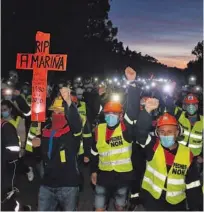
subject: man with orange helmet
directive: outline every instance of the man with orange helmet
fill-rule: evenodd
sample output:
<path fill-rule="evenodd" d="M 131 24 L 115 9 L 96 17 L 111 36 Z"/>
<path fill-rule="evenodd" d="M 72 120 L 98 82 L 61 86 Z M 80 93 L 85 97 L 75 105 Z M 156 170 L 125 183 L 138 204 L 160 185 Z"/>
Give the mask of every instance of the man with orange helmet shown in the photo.
<path fill-rule="evenodd" d="M 175 115 L 178 121 L 182 127 L 183 129 L 183 137 L 184 137 L 180 143 L 190 148 L 194 156 L 198 158 L 198 163 L 202 163 L 203 161 L 203 150 L 202 152 L 203 146 L 203 116 L 198 114 L 198 105 L 199 101 L 197 97 L 193 94 L 189 94 L 184 98 L 183 103 L 183 108 L 184 110 L 179 109 L 181 108 L 176 107 L 175 111 Z"/>
<path fill-rule="evenodd" d="M 136 123 L 139 112 L 140 101 L 140 91 L 134 82 L 137 73 L 132 69 L 129 66 L 125 71 L 130 85 L 127 96 L 128 99 L 126 108 L 122 106 L 120 102 L 116 101 L 108 101 L 104 106 L 103 110 L 105 118 L 105 123 L 101 123 L 96 127 L 95 134 L 95 141 L 92 146 L 91 152 L 92 156 L 91 161 L 91 180 L 94 185 L 96 185 L 95 190 L 95 198 L 94 205 L 96 211 L 102 211 L 106 210 L 107 205 L 110 195 L 114 194 L 115 202 L 115 210 L 124 210 L 127 202 L 127 198 L 129 189 L 129 185 L 132 179 L 133 167 L 131 158 L 132 152 L 132 133 L 133 127 Z"/>
<path fill-rule="evenodd" d="M 111 101 L 106 103 L 103 110 L 105 115 L 105 123 L 99 124 L 96 129 L 95 134 L 95 138 L 96 142 L 92 147 L 91 151 L 92 155 L 91 168 L 92 175 L 91 176 L 91 180 L 94 185 L 96 185 L 95 190 L 95 201 L 94 205 L 96 210 L 106 210 L 107 199 L 106 199 L 111 192 L 115 192 L 115 201 L 116 210 L 125 208 L 128 191 L 128 185 L 127 181 L 131 179 L 132 164 L 131 159 L 131 138 L 128 134 L 127 128 L 122 120 L 121 122 L 122 114 L 122 105 L 118 102 Z M 121 184 L 115 183 L 111 187 L 110 182 L 113 183 L 117 177 Z"/>
<path fill-rule="evenodd" d="M 141 195 L 143 199 L 143 204 L 146 210 L 158 210 L 167 211 L 186 210 L 186 199 L 189 208 L 192 210 L 198 210 L 201 200 L 202 202 L 201 195 L 202 191 L 198 171 L 196 167 L 196 163 L 193 159 L 193 155 L 189 147 L 182 145 L 177 142 L 177 138 L 179 134 L 179 125 L 175 117 L 167 113 L 165 113 L 157 119 L 156 136 L 152 136 L 148 134 L 147 127 L 151 120 L 151 117 L 145 119 L 140 117 L 138 119 L 137 125 L 141 127 L 136 128 L 135 132 L 136 136 L 136 141 L 143 147 L 145 152 L 147 163 L 142 185 L 142 190 Z M 147 139 L 144 139 L 144 130 L 147 130 L 146 135 Z M 142 128 L 144 128 L 142 135 L 141 136 Z M 141 141 L 137 141 L 137 137 Z M 140 116 L 143 116 L 141 112 Z M 142 136 L 143 139 L 139 138 Z"/>

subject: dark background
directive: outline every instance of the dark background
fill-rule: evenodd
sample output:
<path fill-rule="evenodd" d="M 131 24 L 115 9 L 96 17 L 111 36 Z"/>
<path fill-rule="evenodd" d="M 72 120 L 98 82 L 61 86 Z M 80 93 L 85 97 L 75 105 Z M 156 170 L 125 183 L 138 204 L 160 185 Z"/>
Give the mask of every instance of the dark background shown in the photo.
<path fill-rule="evenodd" d="M 128 47 L 124 49 L 122 41 L 117 39 L 118 28 L 114 26 L 108 16 L 110 9 L 110 2 L 107 0 L 18 0 L 2 0 L 2 65 L 1 69 L 2 77 L 7 76 L 9 70 L 15 69 L 16 57 L 16 53 L 31 53 L 35 52 L 35 35 L 38 30 L 41 31 L 51 33 L 51 44 L 50 53 L 60 53 L 68 55 L 67 71 L 64 73 L 55 73 L 49 74 L 49 78 L 65 76 L 70 79 L 74 76 L 78 75 L 91 76 L 107 76 L 113 74 L 120 74 L 126 66 L 130 65 L 135 69 L 140 76 L 148 77 L 153 73 L 155 77 L 169 77 L 184 82 L 188 75 L 194 73 L 198 78 L 198 83 L 202 85 L 203 73 L 202 68 L 203 60 L 203 56 L 202 52 L 203 46 L 202 42 L 198 44 L 193 52 L 196 56 L 196 61 L 190 61 L 186 69 L 182 70 L 177 68 L 171 68 L 158 62 L 155 58 L 149 55 L 142 56 L 141 52 L 131 51 Z M 32 75 L 32 71 L 19 71 L 20 77 L 26 80 L 31 80 Z"/>

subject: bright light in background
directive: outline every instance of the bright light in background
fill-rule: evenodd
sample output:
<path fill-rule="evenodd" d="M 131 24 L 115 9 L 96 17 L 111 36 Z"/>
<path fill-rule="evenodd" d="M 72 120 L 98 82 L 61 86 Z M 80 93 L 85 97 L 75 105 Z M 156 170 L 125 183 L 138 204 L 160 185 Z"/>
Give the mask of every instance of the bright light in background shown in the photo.
<path fill-rule="evenodd" d="M 81 81 L 81 78 L 80 77 L 76 80 Z"/>
<path fill-rule="evenodd" d="M 98 80 L 98 78 L 95 78 L 94 81 L 97 82 Z"/>
<path fill-rule="evenodd" d="M 12 89 L 6 89 L 5 91 L 5 95 L 12 95 Z"/>
<path fill-rule="evenodd" d="M 200 86 L 196 86 L 195 90 L 196 88 L 196 91 L 201 91 L 201 87 Z"/>
<path fill-rule="evenodd" d="M 190 78 L 191 81 L 195 81 L 196 79 L 197 78 L 193 76 L 191 77 Z"/>
<path fill-rule="evenodd" d="M 120 96 L 117 94 L 113 94 L 111 98 L 112 101 L 116 101 L 116 102 L 120 101 Z"/>
<path fill-rule="evenodd" d="M 117 82 L 117 85 L 120 86 L 120 82 Z"/>
<path fill-rule="evenodd" d="M 146 88 L 148 90 L 151 88 L 147 85 Z"/>
<path fill-rule="evenodd" d="M 156 85 L 155 81 L 154 83 L 153 81 L 151 84 L 152 87 L 155 87 Z"/>
<path fill-rule="evenodd" d="M 116 78 L 114 78 L 114 82 L 117 82 L 119 80 Z"/>
<path fill-rule="evenodd" d="M 129 85 L 131 83 L 128 81 L 126 81 L 126 84 Z"/>
<path fill-rule="evenodd" d="M 109 83 L 110 84 L 112 84 L 112 80 L 110 78 Z"/>
<path fill-rule="evenodd" d="M 164 85 L 163 90 L 165 93 L 169 93 L 173 90 L 172 89 L 171 85 L 167 84 L 165 85 Z"/>
<path fill-rule="evenodd" d="M 123 88 L 126 88 L 128 86 L 124 85 L 123 84 Z"/>

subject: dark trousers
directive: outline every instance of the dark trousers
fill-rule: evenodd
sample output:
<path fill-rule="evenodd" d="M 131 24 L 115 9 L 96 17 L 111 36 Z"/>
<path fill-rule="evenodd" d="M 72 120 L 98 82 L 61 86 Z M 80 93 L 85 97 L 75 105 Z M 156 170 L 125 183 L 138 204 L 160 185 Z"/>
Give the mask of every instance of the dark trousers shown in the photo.
<path fill-rule="evenodd" d="M 139 145 L 135 144 L 133 144 L 133 150 L 132 154 L 133 168 L 134 169 L 133 173 L 133 177 L 131 183 L 131 194 L 136 194 L 140 193 L 142 180 L 143 178 L 146 166 L 146 161 L 145 156 L 143 150 Z"/>

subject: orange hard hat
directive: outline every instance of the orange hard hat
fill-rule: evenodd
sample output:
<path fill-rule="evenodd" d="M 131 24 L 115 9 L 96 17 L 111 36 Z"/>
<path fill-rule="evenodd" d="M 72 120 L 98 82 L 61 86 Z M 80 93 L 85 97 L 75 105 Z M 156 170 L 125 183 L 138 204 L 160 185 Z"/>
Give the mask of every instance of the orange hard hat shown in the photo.
<path fill-rule="evenodd" d="M 183 103 L 188 104 L 195 104 L 199 103 L 198 99 L 195 95 L 191 94 L 188 94 L 184 99 Z"/>
<path fill-rule="evenodd" d="M 157 119 L 157 127 L 163 126 L 166 125 L 173 125 L 178 126 L 178 122 L 177 122 L 176 118 L 168 113 L 165 113 Z"/>
<path fill-rule="evenodd" d="M 117 113 L 121 113 L 122 111 L 122 105 L 118 102 L 110 101 L 106 103 L 104 107 L 104 113 L 110 113 L 108 112 L 112 113 L 110 112 Z"/>

